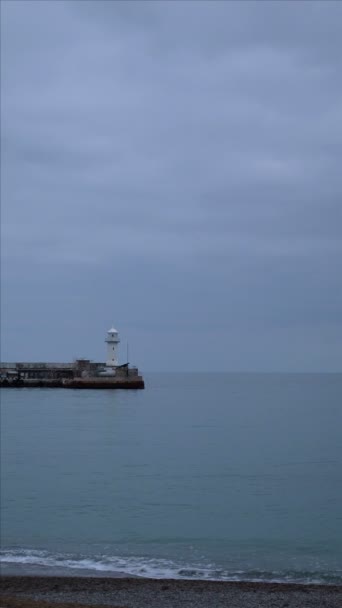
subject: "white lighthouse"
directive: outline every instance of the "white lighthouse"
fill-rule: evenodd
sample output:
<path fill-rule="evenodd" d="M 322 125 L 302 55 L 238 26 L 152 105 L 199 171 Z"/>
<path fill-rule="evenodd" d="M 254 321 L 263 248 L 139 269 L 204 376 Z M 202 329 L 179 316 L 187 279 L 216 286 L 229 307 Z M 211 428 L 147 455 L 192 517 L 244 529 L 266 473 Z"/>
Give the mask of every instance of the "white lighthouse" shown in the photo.
<path fill-rule="evenodd" d="M 119 339 L 118 332 L 113 326 L 107 333 L 106 344 L 107 342 L 107 356 L 106 367 L 114 367 L 118 365 L 118 345 L 120 341 Z"/>

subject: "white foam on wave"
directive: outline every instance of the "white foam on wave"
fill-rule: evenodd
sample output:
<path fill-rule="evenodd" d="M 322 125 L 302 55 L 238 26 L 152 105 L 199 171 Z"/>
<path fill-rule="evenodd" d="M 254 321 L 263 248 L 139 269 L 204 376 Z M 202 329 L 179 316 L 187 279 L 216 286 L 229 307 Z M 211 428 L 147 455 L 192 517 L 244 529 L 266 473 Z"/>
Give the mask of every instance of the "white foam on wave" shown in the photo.
<path fill-rule="evenodd" d="M 284 572 L 269 572 L 261 570 L 226 570 L 211 564 L 204 566 L 200 564 L 187 565 L 161 558 L 153 558 L 138 556 L 117 556 L 99 555 L 90 557 L 62 554 L 52 554 L 44 550 L 22 549 L 10 549 L 0 551 L 0 563 L 8 566 L 13 565 L 42 568 L 46 573 L 49 569 L 55 573 L 60 569 L 73 571 L 77 570 L 98 573 L 133 576 L 160 579 L 224 580 L 229 581 L 272 582 L 312 584 L 342 584 L 342 571 L 334 572 L 303 572 L 298 571 Z"/>
<path fill-rule="evenodd" d="M 163 578 L 176 576 L 177 566 L 170 561 L 165 559 L 156 559 L 136 557 L 102 556 L 95 556 L 91 558 L 82 556 L 78 557 L 64 554 L 50 554 L 46 551 L 20 549 L 21 550 L 9 550 L 0 552 L 0 561 L 4 564 L 13 564 L 39 566 L 51 568 L 62 568 L 82 570 L 91 570 L 110 573 L 118 572 L 136 576 L 157 577 Z"/>

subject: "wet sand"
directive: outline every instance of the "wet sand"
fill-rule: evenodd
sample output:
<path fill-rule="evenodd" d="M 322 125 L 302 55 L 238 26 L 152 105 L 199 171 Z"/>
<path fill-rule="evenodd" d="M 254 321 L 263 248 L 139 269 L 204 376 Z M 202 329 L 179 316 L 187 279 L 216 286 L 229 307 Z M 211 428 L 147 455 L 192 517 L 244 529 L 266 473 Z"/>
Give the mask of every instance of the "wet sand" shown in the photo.
<path fill-rule="evenodd" d="M 342 608 L 342 586 L 304 585 L 261 583 L 242 583 L 178 580 L 166 580 L 123 578 L 45 577 L 23 576 L 2 576 L 1 581 L 1 597 L 0 608 L 77 608 L 84 608 L 90 606 L 120 608 L 178 608 L 182 607 L 195 608 Z"/>

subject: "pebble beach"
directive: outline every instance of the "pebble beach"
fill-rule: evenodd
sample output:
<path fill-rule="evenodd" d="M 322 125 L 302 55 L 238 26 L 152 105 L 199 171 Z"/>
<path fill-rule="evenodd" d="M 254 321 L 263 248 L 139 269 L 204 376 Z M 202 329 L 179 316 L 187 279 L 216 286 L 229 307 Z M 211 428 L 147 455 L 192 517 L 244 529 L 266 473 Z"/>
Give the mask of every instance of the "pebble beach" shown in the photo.
<path fill-rule="evenodd" d="M 139 579 L 135 578 L 113 578 L 4 576 L 1 580 L 1 608 L 63 608 L 95 606 L 99 608 L 106 606 L 113 608 L 179 608 L 185 606 L 189 608 L 306 608 L 342 608 L 342 586 L 277 584 L 269 583 L 243 583 L 204 581 Z"/>

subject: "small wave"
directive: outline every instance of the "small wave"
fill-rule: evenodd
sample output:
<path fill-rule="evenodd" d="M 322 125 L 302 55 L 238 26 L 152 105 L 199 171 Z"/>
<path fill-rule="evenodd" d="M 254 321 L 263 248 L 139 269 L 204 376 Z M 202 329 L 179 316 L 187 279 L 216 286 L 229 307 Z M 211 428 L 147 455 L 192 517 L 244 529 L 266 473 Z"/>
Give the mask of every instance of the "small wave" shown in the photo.
<path fill-rule="evenodd" d="M 211 564 L 205 567 L 201 564 L 181 564 L 167 559 L 136 556 L 112 556 L 104 555 L 88 556 L 65 554 L 52 554 L 44 550 L 17 549 L 0 550 L 0 563 L 8 567 L 13 566 L 41 568 L 46 573 L 58 574 L 58 570 L 81 571 L 125 576 L 133 576 L 160 579 L 167 579 L 216 580 L 236 582 L 243 581 L 258 582 L 314 584 L 342 584 L 342 570 L 332 572 L 316 571 L 270 571 L 254 569 L 246 570 L 228 570 Z"/>

